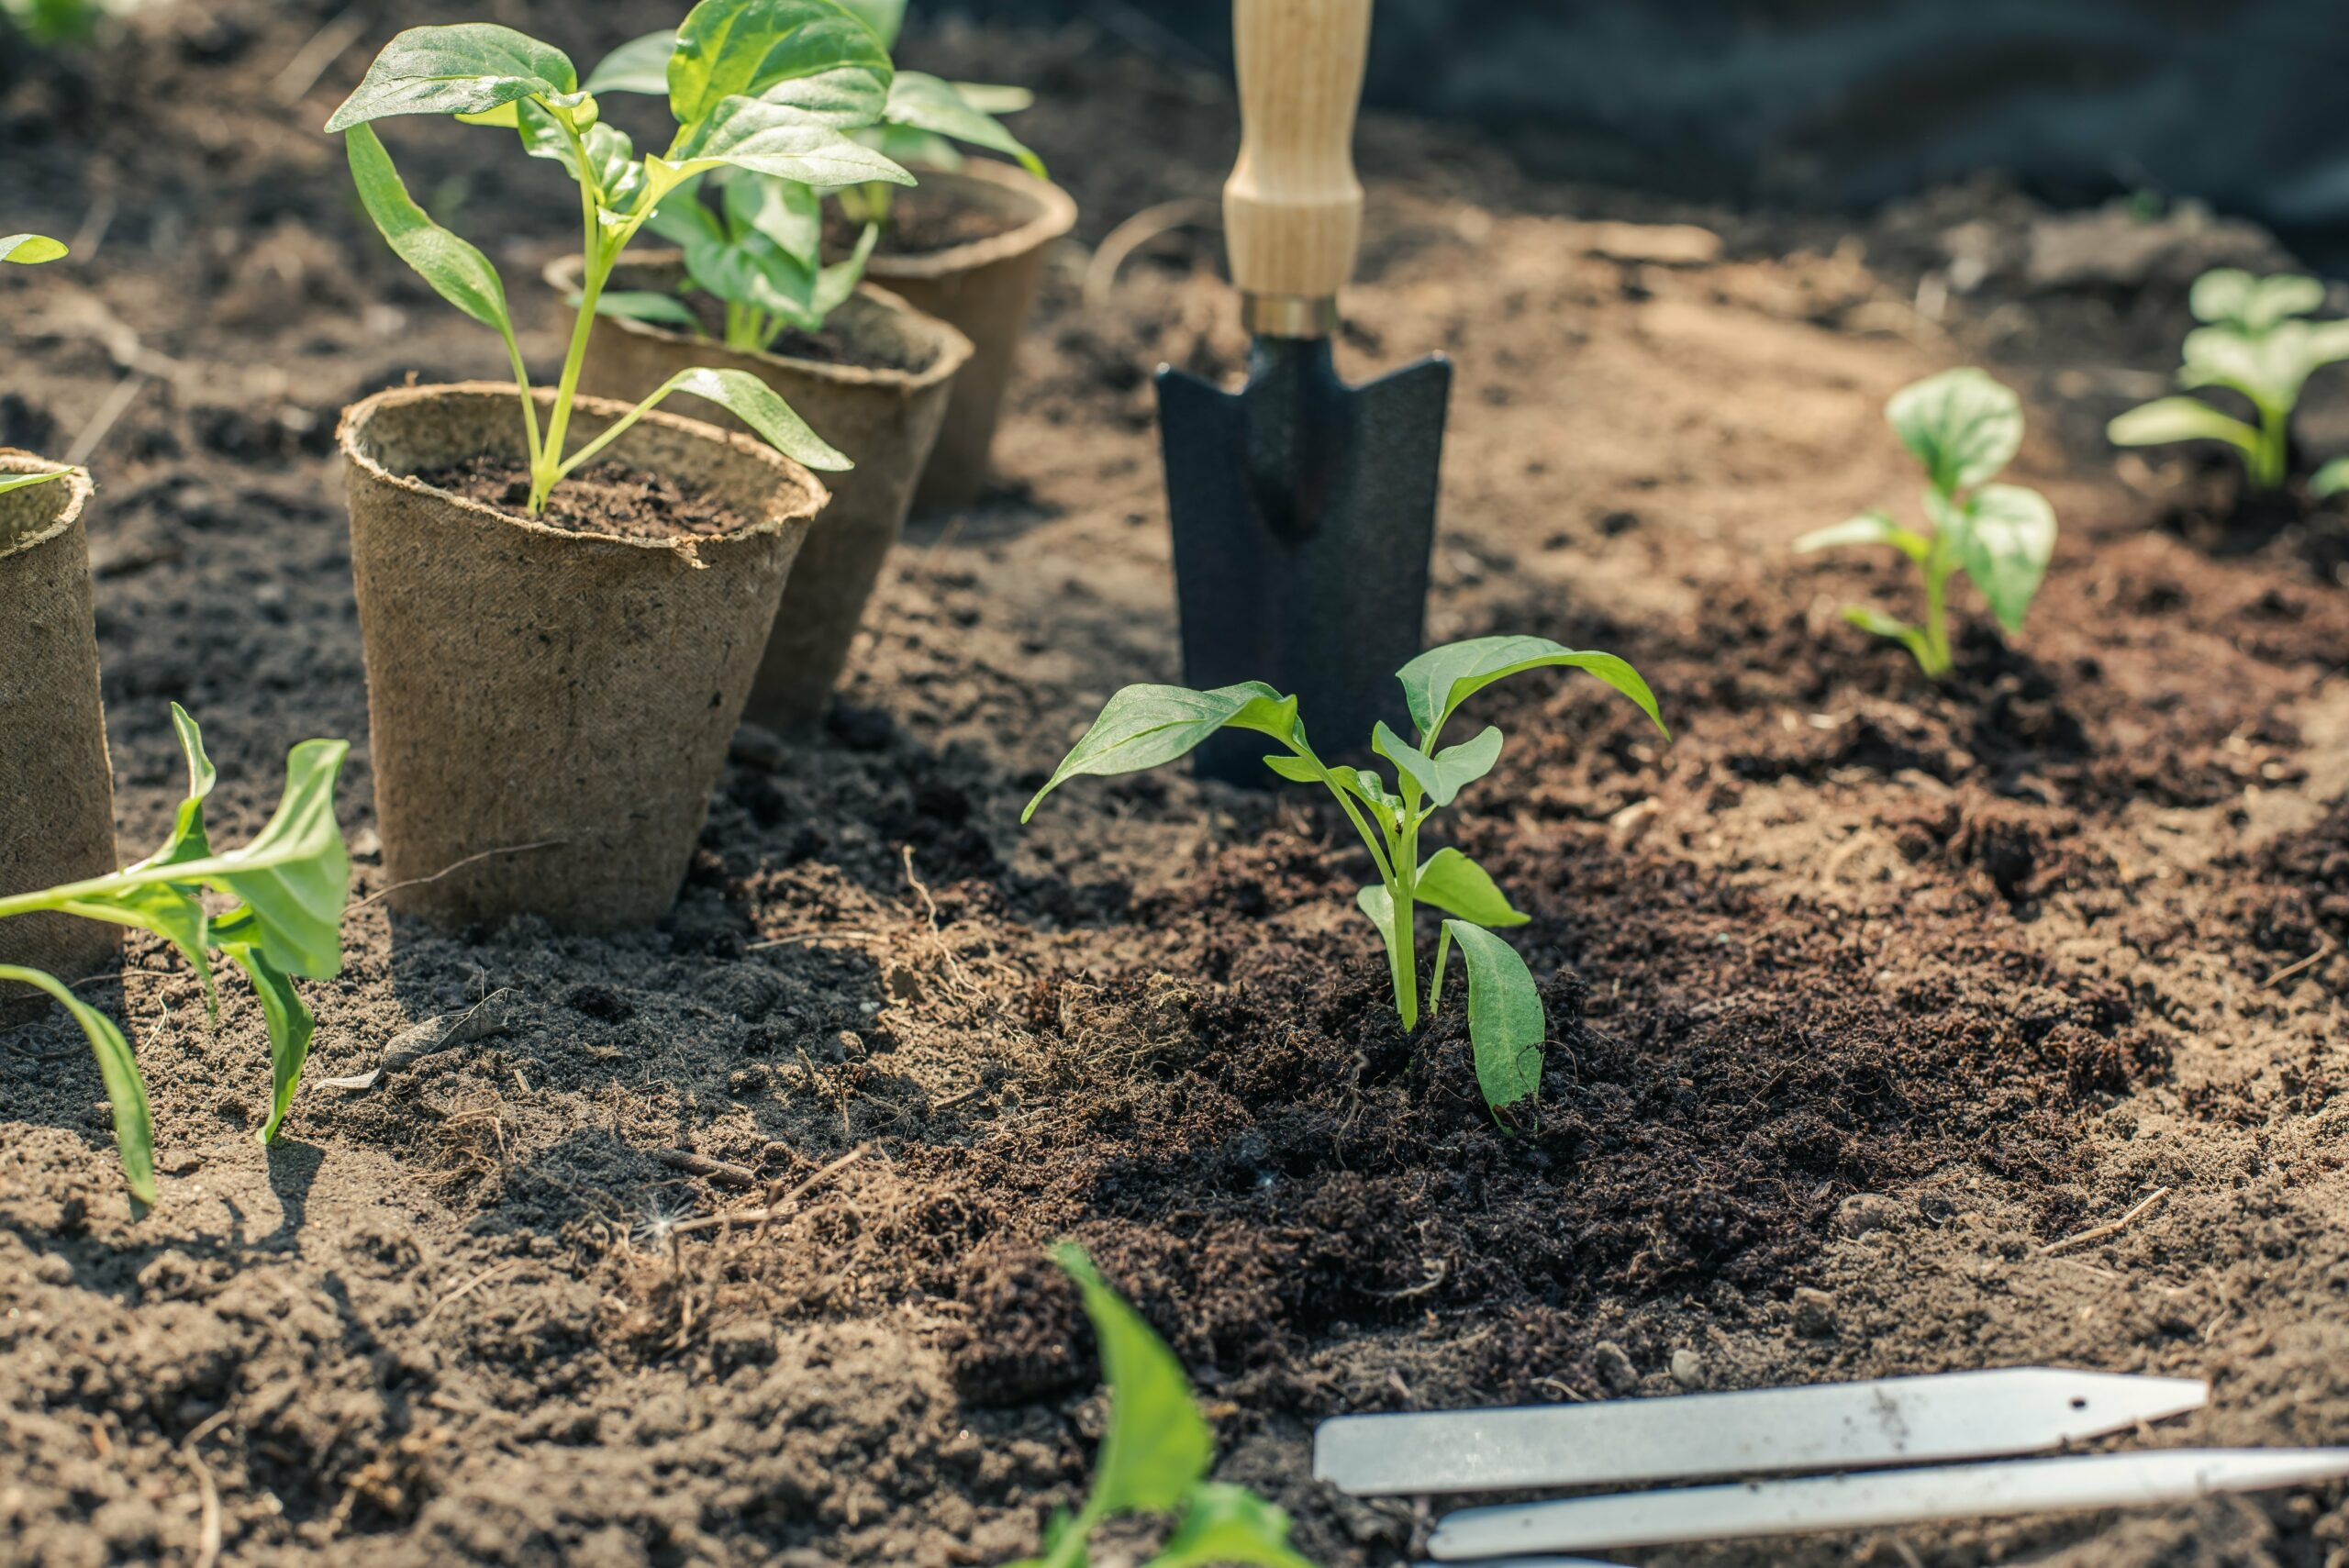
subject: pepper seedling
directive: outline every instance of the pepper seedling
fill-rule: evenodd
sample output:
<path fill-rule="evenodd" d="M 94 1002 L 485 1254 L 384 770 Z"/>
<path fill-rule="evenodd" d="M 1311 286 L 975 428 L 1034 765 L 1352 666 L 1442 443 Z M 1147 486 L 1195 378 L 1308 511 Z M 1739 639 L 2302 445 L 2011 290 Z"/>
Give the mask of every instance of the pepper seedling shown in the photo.
<path fill-rule="evenodd" d="M 273 1088 L 271 1114 L 257 1136 L 264 1146 L 274 1141 L 291 1106 L 316 1023 L 292 978 L 328 979 L 341 970 L 341 928 L 351 869 L 333 805 L 335 786 L 349 744 L 315 739 L 292 749 L 280 806 L 256 837 L 239 851 L 217 851 L 208 840 L 203 807 L 217 779 L 195 722 L 175 703 L 171 717 L 188 767 L 189 786 L 168 839 L 156 854 L 108 875 L 0 899 L 0 919 L 48 911 L 154 932 L 180 951 L 204 984 L 208 1009 L 217 1014 L 217 996 L 209 954 L 217 951 L 246 973 L 261 1003 L 271 1045 Z M 27 966 L 0 964 L 0 980 L 33 986 L 62 1005 L 90 1041 L 106 1089 L 127 1184 L 142 1204 L 155 1204 L 152 1120 L 143 1079 L 122 1029 L 54 976 Z M 206 892 L 235 899 L 235 905 L 215 912 L 202 902 Z"/>
<path fill-rule="evenodd" d="M 564 455 L 581 368 L 607 284 L 627 245 L 687 180 L 724 167 L 819 187 L 860 183 L 912 183 L 911 174 L 847 133 L 880 121 L 895 79 L 888 54 L 870 28 L 835 0 L 702 0 L 675 32 L 639 41 L 605 63 L 607 89 L 644 83 L 655 67 L 678 128 L 664 153 L 638 155 L 629 137 L 600 117 L 594 94 L 562 51 L 501 25 L 473 24 L 412 28 L 395 37 L 326 127 L 343 135 L 360 197 L 388 243 L 447 301 L 503 337 L 520 393 L 532 482 L 526 509 L 539 514 L 555 484 L 600 453 L 651 408 L 676 392 L 705 398 L 734 414 L 779 450 L 811 468 L 839 471 L 852 466 L 760 379 L 741 371 L 695 367 L 677 373 L 595 439 Z M 528 155 L 557 161 L 579 186 L 585 264 L 576 319 L 543 432 L 498 273 L 484 253 L 434 222 L 410 197 L 372 124 L 387 117 L 430 113 L 516 130 Z"/>
<path fill-rule="evenodd" d="M 1295 698 L 1254 681 L 1205 692 L 1168 685 L 1135 684 L 1118 691 L 1021 814 L 1026 823 L 1049 794 L 1073 776 L 1131 773 L 1177 760 L 1224 727 L 1264 733 L 1287 750 L 1264 760 L 1284 780 L 1325 785 L 1352 822 L 1378 873 L 1379 882 L 1358 890 L 1356 903 L 1386 944 L 1397 1010 L 1407 1032 L 1419 1026 L 1420 1000 L 1414 916 L 1422 903 L 1443 913 L 1428 999 L 1431 1015 L 1439 1006 L 1451 948 L 1459 945 L 1467 976 L 1469 1029 L 1479 1087 L 1496 1113 L 1537 1093 L 1548 1024 L 1537 988 L 1525 962 L 1492 929 L 1527 923 L 1481 865 L 1450 846 L 1420 860 L 1420 836 L 1431 817 L 1496 765 L 1506 738 L 1492 725 L 1471 740 L 1439 751 L 1439 739 L 1462 705 L 1487 686 L 1512 674 L 1549 666 L 1583 669 L 1631 699 L 1668 739 L 1651 690 L 1631 665 L 1610 653 L 1576 651 L 1537 637 L 1500 635 L 1451 644 L 1422 653 L 1398 672 L 1417 740 L 1408 743 L 1382 720 L 1374 730 L 1371 748 L 1396 769 L 1394 788 L 1375 769 L 1327 765 L 1311 751 Z"/>
<path fill-rule="evenodd" d="M 2303 318 L 2324 303 L 2325 286 L 2315 278 L 2288 274 L 2256 277 L 2237 269 L 2218 269 L 2198 277 L 2189 294 L 2189 309 L 2201 325 L 2186 336 L 2177 380 L 2185 388 L 2223 388 L 2243 396 L 2254 410 L 2254 422 L 2245 422 L 2197 397 L 2167 396 L 2129 410 L 2110 422 L 2107 437 L 2117 445 L 2133 447 L 2209 439 L 2236 448 L 2254 489 L 2274 492 L 2288 479 L 2291 417 L 2306 382 L 2317 369 L 2349 358 L 2349 320 L 2310 321 Z M 2342 487 L 2349 469 L 2329 464 L 2319 495 Z"/>
<path fill-rule="evenodd" d="M 1091 1534 L 1108 1518 L 1137 1513 L 1174 1515 L 1175 1527 L 1144 1568 L 1207 1568 L 1212 1564 L 1241 1564 L 1264 1568 L 1316 1568 L 1287 1544 L 1291 1523 L 1286 1512 L 1241 1486 L 1208 1481 L 1214 1440 L 1178 1359 L 1132 1307 L 1107 1284 L 1082 1249 L 1063 1242 L 1048 1253 L 1076 1284 L 1094 1329 L 1109 1397 L 1108 1414 L 1088 1497 L 1078 1513 L 1057 1512 L 1046 1532 L 1043 1553 L 1009 1568 L 1088 1568 Z"/>
<path fill-rule="evenodd" d="M 881 125 L 858 132 L 860 138 L 900 163 L 953 172 L 963 165 L 959 142 L 1010 156 L 1039 179 L 1047 176 L 1041 161 L 1006 129 L 996 117 L 1027 109 L 1033 104 L 1033 93 L 1016 86 L 949 82 L 925 73 L 901 72 L 902 89 L 893 89 L 891 113 Z M 869 183 L 838 193 L 844 214 L 869 226 L 885 226 L 890 218 L 893 192 L 885 184 Z M 893 51 L 904 24 L 908 0 L 844 0 Z"/>
<path fill-rule="evenodd" d="M 1961 571 L 1980 589 L 1998 621 L 2009 635 L 2018 633 L 2051 561 L 2057 529 L 2054 510 L 2043 495 L 2024 486 L 1989 483 L 2019 452 L 2025 424 L 2017 395 L 1976 368 L 1938 373 L 1898 392 L 1887 404 L 1887 418 L 1901 441 L 1925 466 L 1928 483 L 1922 504 L 1932 527 L 1930 536 L 1904 528 L 1881 509 L 1801 537 L 1793 546 L 1799 553 L 1850 545 L 1889 545 L 1918 564 L 1922 573 L 1926 615 L 1923 627 L 1911 626 L 1867 606 L 1848 606 L 1842 613 L 1849 623 L 1907 646 L 1926 675 L 1942 680 L 1954 669 L 1946 611 L 1949 579 Z"/>
<path fill-rule="evenodd" d="M 36 264 L 57 260 L 69 254 L 68 246 L 49 237 L 29 233 L 0 236 L 0 261 L 19 264 Z M 0 473 L 0 495 L 62 478 L 74 470 L 64 469 L 33 473 Z"/>

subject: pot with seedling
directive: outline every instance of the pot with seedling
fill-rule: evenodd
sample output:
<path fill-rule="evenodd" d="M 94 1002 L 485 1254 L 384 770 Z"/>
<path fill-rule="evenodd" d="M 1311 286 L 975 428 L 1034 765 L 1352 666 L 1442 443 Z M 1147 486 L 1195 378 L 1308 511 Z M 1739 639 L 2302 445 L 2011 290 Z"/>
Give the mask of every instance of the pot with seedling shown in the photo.
<path fill-rule="evenodd" d="M 2016 394 L 1976 368 L 1944 372 L 1899 391 L 1887 405 L 1887 418 L 1901 441 L 1926 468 L 1927 485 L 1921 501 L 1932 532 L 1920 534 L 1880 509 L 1799 538 L 1794 548 L 1802 552 L 1848 546 L 1890 546 L 1917 565 L 1922 577 L 1923 623 L 1913 626 L 1869 606 L 1849 606 L 1842 614 L 1852 625 L 1906 646 L 1928 678 L 1943 681 L 1954 672 L 1948 613 L 1948 587 L 1960 573 L 1976 584 L 2005 632 L 2017 635 L 2051 561 L 2057 528 L 2052 506 L 2036 490 L 1991 482 L 2019 452 L 2025 424 Z"/>
<path fill-rule="evenodd" d="M 602 299 L 629 242 L 693 177 L 723 168 L 815 185 L 910 181 L 903 169 L 847 134 L 879 119 L 888 95 L 888 59 L 869 29 L 830 0 L 704 0 L 669 39 L 665 77 L 677 129 L 664 151 L 644 154 L 604 118 L 564 53 L 509 28 L 480 24 L 416 28 L 396 36 L 327 126 L 343 135 L 362 202 L 389 244 L 441 297 L 501 335 L 518 384 L 397 388 L 348 409 L 339 434 L 348 467 L 355 579 L 367 661 L 377 806 L 394 906 L 448 927 L 533 912 L 567 929 L 614 929 L 657 919 L 674 902 L 771 628 L 789 569 L 827 494 L 808 470 L 850 467 L 755 373 L 706 362 L 679 369 L 634 406 L 580 395 Z M 484 253 L 436 223 L 408 196 L 373 123 L 411 113 L 442 115 L 518 134 L 525 153 L 556 161 L 576 183 L 584 239 L 578 309 L 556 384 L 531 388 L 496 270 Z M 677 393 L 713 403 L 755 432 L 755 439 L 657 409 Z"/>
<path fill-rule="evenodd" d="M 2219 389 L 2243 398 L 2252 416 L 2247 421 L 2198 396 L 2164 397 L 2125 412 L 2110 422 L 2107 436 L 2117 445 L 2134 447 L 2213 440 L 2233 449 L 2241 459 L 2245 486 L 2238 511 L 2293 510 L 2287 490 L 2294 476 L 2291 418 L 2309 377 L 2323 366 L 2349 359 L 2349 320 L 2312 321 L 2305 318 L 2325 302 L 2325 285 L 2312 277 L 2285 274 L 2258 277 L 2235 269 L 2218 269 L 2195 280 L 2188 305 L 2199 326 L 2187 335 L 2176 381 L 2190 390 Z M 2310 479 L 2310 494 L 2320 498 L 2349 489 L 2349 459 L 2335 459 Z"/>
<path fill-rule="evenodd" d="M 640 396 L 696 364 L 735 370 L 761 380 L 786 401 L 818 435 L 855 463 L 833 481 L 831 503 L 795 562 L 745 712 L 750 720 L 781 730 L 806 728 L 820 718 L 888 552 L 896 540 L 970 344 L 958 331 L 862 280 L 878 229 L 869 225 L 854 252 L 838 263 L 822 264 L 820 194 L 813 185 L 777 176 L 728 168 L 684 183 L 657 209 L 648 227 L 678 249 L 644 254 L 618 269 L 599 305 L 611 320 L 593 336 L 581 379 L 584 391 L 626 399 Z M 587 91 L 665 93 L 671 34 L 623 47 L 588 76 Z M 547 278 L 567 298 L 580 297 L 584 257 L 551 263 Z"/>
<path fill-rule="evenodd" d="M 1118 691 L 1023 811 L 1023 823 L 1055 789 L 1074 776 L 1127 774 L 1176 761 L 1221 730 L 1268 736 L 1281 750 L 1262 759 L 1279 779 L 1325 787 L 1361 838 L 1379 881 L 1360 889 L 1355 903 L 1385 944 L 1397 1015 L 1408 1032 L 1441 1007 L 1450 952 L 1457 945 L 1466 974 L 1468 1024 L 1477 1080 L 1488 1106 L 1496 1113 L 1533 1096 L 1540 1085 L 1547 1024 L 1538 990 L 1527 964 L 1493 929 L 1527 923 L 1486 872 L 1456 848 L 1438 848 L 1422 859 L 1423 834 L 1434 815 L 1497 765 L 1506 737 L 1489 725 L 1471 740 L 1441 749 L 1438 741 L 1463 705 L 1495 682 L 1534 669 L 1582 669 L 1631 699 L 1668 739 L 1651 690 L 1631 665 L 1610 653 L 1572 650 L 1536 636 L 1497 636 L 1445 645 L 1418 656 L 1397 673 L 1416 737 L 1408 742 L 1382 721 L 1375 726 L 1369 749 L 1395 770 L 1392 786 L 1375 768 L 1327 764 L 1309 745 L 1297 699 L 1257 681 L 1206 691 L 1149 684 Z M 1422 993 L 1416 915 L 1421 904 L 1442 913 L 1431 973 Z"/>
<path fill-rule="evenodd" d="M 94 486 L 84 471 L 0 448 L 0 898 L 111 872 L 116 864 L 111 788 L 85 528 Z M 120 948 L 118 929 L 39 913 L 0 927 L 0 965 L 31 966 L 78 980 L 103 967 Z M 41 235 L 0 235 L 0 261 L 29 265 L 62 257 L 66 247 Z M 0 1024 L 39 1011 L 46 1005 L 22 983 L 0 982 Z"/>
<path fill-rule="evenodd" d="M 293 748 L 279 807 L 257 835 L 240 849 L 221 851 L 210 843 L 203 811 L 217 778 L 195 721 L 174 703 L 171 715 L 188 771 L 188 790 L 163 846 L 142 862 L 117 870 L 109 840 L 104 866 L 58 884 L 0 894 L 0 983 L 27 987 L 60 1003 L 78 1025 L 95 1054 L 111 1109 L 126 1183 L 140 1203 L 154 1204 L 154 1130 L 147 1091 L 128 1037 L 110 1017 L 80 997 L 61 974 L 21 955 L 15 932 L 67 921 L 117 936 L 124 928 L 147 930 L 170 941 L 202 982 L 207 1007 L 217 1014 L 216 953 L 245 973 L 262 1010 L 271 1054 L 271 1109 L 257 1136 L 264 1146 L 276 1140 L 292 1105 L 316 1023 L 294 979 L 327 979 L 340 973 L 340 929 L 351 880 L 348 856 L 335 814 L 334 791 L 348 743 L 314 739 Z"/>

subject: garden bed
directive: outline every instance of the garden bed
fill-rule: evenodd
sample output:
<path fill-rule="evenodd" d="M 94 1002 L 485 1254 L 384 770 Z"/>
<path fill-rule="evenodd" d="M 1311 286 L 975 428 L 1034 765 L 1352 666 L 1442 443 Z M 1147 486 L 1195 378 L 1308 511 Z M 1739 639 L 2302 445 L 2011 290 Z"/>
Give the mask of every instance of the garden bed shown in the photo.
<path fill-rule="evenodd" d="M 1211 229 L 1176 229 L 1085 292 L 1085 246 L 1056 255 L 996 450 L 1007 481 L 974 509 L 908 530 L 820 740 L 738 746 L 677 913 L 657 930 L 607 940 L 518 923 L 446 937 L 364 904 L 284 1144 L 254 1147 L 268 1099 L 259 1010 L 239 992 L 207 1030 L 194 979 L 151 938 L 85 995 L 128 1019 L 154 1095 L 164 1202 L 131 1222 L 90 1056 L 62 1019 L 0 1034 L 0 1527 L 22 1562 L 196 1561 L 210 1497 L 232 1562 L 996 1563 L 1031 1550 L 1047 1508 L 1081 1492 L 1100 1415 L 1082 1314 L 1041 1246 L 1073 1236 L 1183 1354 L 1218 1420 L 1223 1473 L 1279 1498 L 1324 1564 L 1405 1562 L 1424 1515 L 1338 1497 L 1308 1479 L 1310 1423 L 1341 1411 L 1566 1398 L 2043 1362 L 2212 1376 L 2213 1407 L 2176 1430 L 2217 1442 L 2339 1441 L 2349 1428 L 2341 1083 L 2349 916 L 2349 609 L 2335 521 L 2214 543 L 2208 483 L 2184 462 L 2114 457 L 2101 423 L 2163 381 L 2199 261 L 2265 256 L 2264 236 L 2185 225 L 2130 271 L 2057 266 L 2082 224 L 1987 185 L 1948 191 L 1855 221 L 1694 209 L 1524 176 L 1469 132 L 1375 117 L 1363 129 L 1370 231 L 1342 359 L 1356 374 L 1437 348 L 1457 357 L 1431 635 L 1531 632 L 1624 654 L 1650 679 L 1676 740 L 1593 683 L 1531 675 L 1476 700 L 1512 742 L 1456 833 L 1520 905 L 1554 1040 L 1532 1127 L 1504 1133 L 1483 1110 L 1456 1015 L 1410 1042 L 1394 1022 L 1351 834 L 1303 795 L 1204 790 L 1176 770 L 1071 787 L 1025 830 L 1017 812 L 1115 684 L 1178 674 L 1149 368 L 1235 372 L 1246 350 Z M 166 701 L 199 716 L 222 773 L 216 831 L 246 835 L 292 742 L 343 735 L 361 900 L 380 894 L 335 411 L 377 386 L 502 374 L 497 343 L 432 300 L 369 231 L 322 120 L 364 50 L 285 107 L 288 65 L 338 4 L 169 10 L 83 70 L 0 80 L 11 222 L 83 239 L 83 264 L 11 280 L 0 445 L 63 451 L 130 374 L 145 379 L 91 459 L 103 499 L 91 540 L 124 842 L 156 841 L 181 792 Z M 1907 381 L 1972 361 L 2023 391 L 2034 432 L 2015 472 L 2055 502 L 2063 542 L 2023 636 L 1965 640 L 1945 691 L 1835 614 L 1850 595 L 1906 610 L 1904 574 L 1790 554 L 1796 536 L 1916 488 L 1881 406 Z M 1086 34 L 957 30 L 909 52 L 949 74 L 1044 89 L 1021 128 L 1085 209 L 1084 246 L 1150 203 L 1213 195 L 1235 139 L 1227 88 Z M 2319 1564 L 2349 1545 L 2349 1514 L 2271 1501 L 1642 1559 L 1674 1563 Z M 435 211 L 546 215 L 493 248 L 513 279 L 564 251 L 558 170 L 466 156 L 459 128 L 428 128 L 407 172 Z M 666 16 L 538 6 L 519 22 L 589 58 Z M 554 358 L 565 322 L 540 289 L 516 290 L 534 363 Z M 2349 443 L 2349 401 L 2323 382 L 2302 436 L 2328 456 Z M 2161 1189 L 2167 1199 L 2110 1240 L 2045 1253 Z M 696 1223 L 765 1193 L 774 1218 L 746 1230 Z M 471 1020 L 420 1056 L 405 1031 L 449 1014 Z"/>

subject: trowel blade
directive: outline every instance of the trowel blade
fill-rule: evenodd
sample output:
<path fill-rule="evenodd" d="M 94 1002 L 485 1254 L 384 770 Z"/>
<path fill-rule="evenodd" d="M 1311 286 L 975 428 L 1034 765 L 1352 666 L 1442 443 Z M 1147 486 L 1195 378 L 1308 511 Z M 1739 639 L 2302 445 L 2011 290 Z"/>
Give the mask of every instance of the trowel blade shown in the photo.
<path fill-rule="evenodd" d="M 1246 386 L 1230 393 L 1186 373 L 1162 366 L 1157 375 L 1186 684 L 1203 689 L 1258 679 L 1299 697 L 1299 711 L 1325 758 L 1361 750 L 1378 718 L 1404 727 L 1402 695 L 1394 673 L 1420 651 L 1451 363 L 1438 355 L 1356 387 L 1340 380 L 1326 339 L 1256 339 Z M 1195 752 L 1201 774 L 1246 784 L 1275 782 L 1259 760 L 1268 748 L 1262 737 L 1224 732 Z"/>
<path fill-rule="evenodd" d="M 1404 1495 L 1635 1484 L 1709 1476 L 1840 1469 L 1992 1457 L 2041 1451 L 2198 1409 L 2208 1400 L 2208 1384 L 2199 1381 L 2043 1368 L 2014 1368 L 1864 1382 L 1554 1406 L 1338 1418 L 1323 1422 L 1315 1435 L 1314 1475 L 1354 1495 Z"/>

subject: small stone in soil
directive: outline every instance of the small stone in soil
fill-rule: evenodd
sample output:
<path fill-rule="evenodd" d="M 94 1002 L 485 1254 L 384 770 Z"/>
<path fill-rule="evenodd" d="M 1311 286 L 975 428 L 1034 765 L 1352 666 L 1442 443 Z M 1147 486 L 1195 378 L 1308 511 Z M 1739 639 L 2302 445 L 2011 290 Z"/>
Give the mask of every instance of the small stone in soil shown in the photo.
<path fill-rule="evenodd" d="M 1609 1394 L 1621 1395 L 1635 1387 L 1639 1381 L 1639 1373 L 1624 1351 L 1614 1342 L 1602 1340 L 1593 1347 L 1589 1357 L 1594 1376 Z"/>
<path fill-rule="evenodd" d="M 1674 1382 L 1685 1390 L 1697 1391 L 1706 1388 L 1709 1382 L 1708 1369 L 1702 1357 L 1693 1350 L 1683 1348 L 1674 1351 L 1670 1363 L 1670 1373 Z"/>
<path fill-rule="evenodd" d="M 655 539 L 717 537 L 744 531 L 751 521 L 698 488 L 669 477 L 615 462 L 597 462 L 574 473 L 553 488 L 543 512 L 534 519 L 526 511 L 530 484 L 527 462 L 484 454 L 448 467 L 420 472 L 416 476 L 426 484 L 494 508 L 519 520 L 534 520 L 563 531 L 626 539 Z"/>
<path fill-rule="evenodd" d="M 1837 1326 L 1835 1298 L 1828 1292 L 1813 1287 L 1801 1287 L 1796 1291 L 1794 1297 L 1794 1326 L 1797 1333 L 1806 1338 L 1825 1338 L 1835 1334 Z"/>

